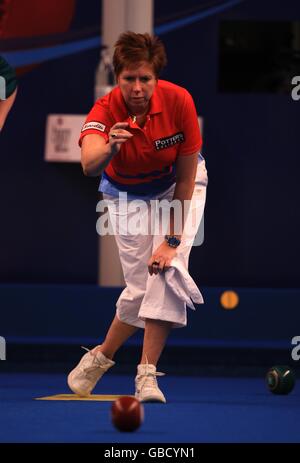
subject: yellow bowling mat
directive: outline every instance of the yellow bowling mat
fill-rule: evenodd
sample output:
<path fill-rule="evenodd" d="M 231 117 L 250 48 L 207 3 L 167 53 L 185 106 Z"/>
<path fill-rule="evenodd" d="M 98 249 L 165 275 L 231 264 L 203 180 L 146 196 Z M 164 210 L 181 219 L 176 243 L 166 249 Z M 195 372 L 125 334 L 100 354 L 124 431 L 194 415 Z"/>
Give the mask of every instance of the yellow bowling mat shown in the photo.
<path fill-rule="evenodd" d="M 87 397 L 82 397 L 75 394 L 60 394 L 56 395 L 37 398 L 34 400 L 51 400 L 72 401 L 114 401 L 117 399 L 127 395 L 105 395 L 93 394 Z M 128 394 L 127 396 L 132 396 Z"/>

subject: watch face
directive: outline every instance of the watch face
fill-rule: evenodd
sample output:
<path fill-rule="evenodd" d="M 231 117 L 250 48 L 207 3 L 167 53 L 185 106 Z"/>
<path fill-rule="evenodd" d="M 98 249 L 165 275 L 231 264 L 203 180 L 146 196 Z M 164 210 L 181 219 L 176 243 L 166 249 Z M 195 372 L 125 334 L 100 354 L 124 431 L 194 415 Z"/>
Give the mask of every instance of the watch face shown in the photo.
<path fill-rule="evenodd" d="M 166 239 L 168 244 L 173 247 L 178 247 L 181 242 L 179 239 L 174 236 L 167 236 Z"/>

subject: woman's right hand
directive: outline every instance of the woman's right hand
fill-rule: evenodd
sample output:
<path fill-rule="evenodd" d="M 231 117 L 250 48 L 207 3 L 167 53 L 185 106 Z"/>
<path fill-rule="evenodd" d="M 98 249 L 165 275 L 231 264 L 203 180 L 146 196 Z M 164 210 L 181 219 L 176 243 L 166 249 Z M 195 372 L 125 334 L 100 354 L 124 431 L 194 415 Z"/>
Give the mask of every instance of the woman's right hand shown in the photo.
<path fill-rule="evenodd" d="M 109 132 L 109 144 L 111 149 L 111 153 L 114 155 L 118 153 L 123 143 L 124 143 L 128 140 L 134 136 L 128 131 L 124 129 L 130 124 L 126 122 L 118 122 L 112 126 Z"/>

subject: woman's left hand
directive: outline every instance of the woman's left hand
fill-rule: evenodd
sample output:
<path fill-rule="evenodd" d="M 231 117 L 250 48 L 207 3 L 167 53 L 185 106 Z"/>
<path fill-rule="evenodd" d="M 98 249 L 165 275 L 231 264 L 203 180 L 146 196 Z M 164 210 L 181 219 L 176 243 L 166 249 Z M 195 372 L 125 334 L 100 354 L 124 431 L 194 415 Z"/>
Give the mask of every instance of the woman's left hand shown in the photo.
<path fill-rule="evenodd" d="M 171 260 L 176 256 L 176 248 L 171 247 L 164 241 L 155 251 L 151 257 L 148 262 L 148 270 L 150 275 L 160 273 L 169 268 L 171 264 Z"/>

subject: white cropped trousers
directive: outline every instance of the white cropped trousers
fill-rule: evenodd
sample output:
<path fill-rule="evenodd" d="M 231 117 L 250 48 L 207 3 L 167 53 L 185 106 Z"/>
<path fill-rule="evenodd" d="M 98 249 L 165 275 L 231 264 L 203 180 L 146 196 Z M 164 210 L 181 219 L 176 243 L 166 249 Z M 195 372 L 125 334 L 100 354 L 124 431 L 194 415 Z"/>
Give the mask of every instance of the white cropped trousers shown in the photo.
<path fill-rule="evenodd" d="M 146 234 L 132 232 L 132 225 L 137 224 L 157 226 L 161 216 L 158 211 L 158 202 L 164 199 L 168 202 L 172 201 L 175 185 L 164 192 L 147 201 L 143 200 L 142 208 L 137 207 L 137 202 L 127 197 L 126 202 L 122 199 L 105 194 L 102 195 L 107 204 L 110 221 L 113 226 L 126 286 L 119 298 L 116 305 L 118 318 L 123 322 L 144 329 L 146 318 L 168 321 L 173 323 L 173 328 L 185 327 L 187 323 L 187 307 L 194 309 L 193 301 L 199 304 L 203 303 L 203 298 L 196 284 L 188 272 L 188 264 L 190 252 L 194 242 L 199 246 L 204 236 L 204 224 L 203 217 L 206 197 L 207 175 L 204 159 L 200 156 L 198 164 L 195 186 L 180 245 L 177 249 L 177 255 L 172 259 L 170 268 L 160 274 L 149 276 L 147 263 L 152 254 L 164 240 L 164 235 L 157 227 L 155 233 Z"/>

